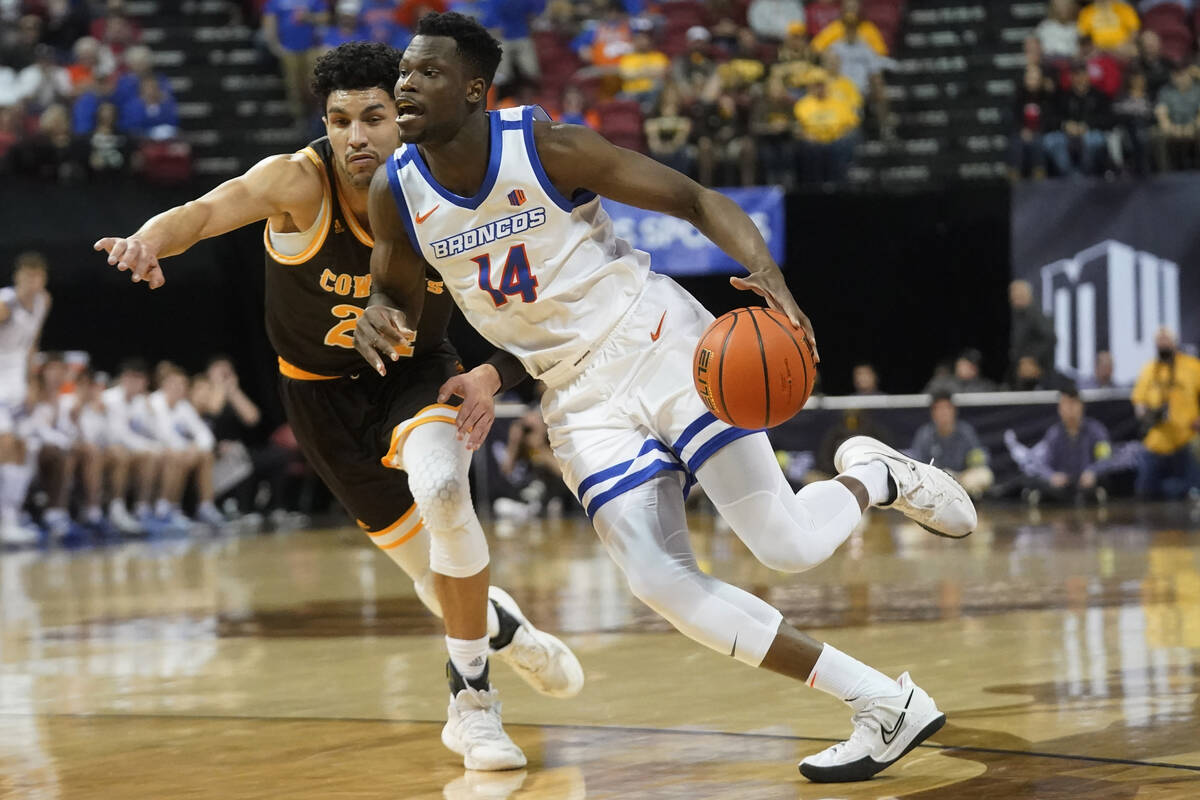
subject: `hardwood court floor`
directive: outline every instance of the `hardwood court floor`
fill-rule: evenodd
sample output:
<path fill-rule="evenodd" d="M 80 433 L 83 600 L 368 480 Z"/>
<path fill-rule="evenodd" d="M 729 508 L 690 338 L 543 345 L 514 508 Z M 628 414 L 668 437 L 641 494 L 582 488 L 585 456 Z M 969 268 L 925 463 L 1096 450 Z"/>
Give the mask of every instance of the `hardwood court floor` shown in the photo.
<path fill-rule="evenodd" d="M 1200 798 L 1200 524 L 1182 508 L 1119 506 L 1099 511 L 986 511 L 979 532 L 963 542 L 934 538 L 892 514 L 875 513 L 831 561 L 802 576 L 778 575 L 757 565 L 730 533 L 714 532 L 711 519 L 697 517 L 694 541 L 703 566 L 778 604 L 791 620 L 893 675 L 908 668 L 950 716 L 939 736 L 870 783 L 817 786 L 798 775 L 796 761 L 849 733 L 848 711 L 826 696 L 693 645 L 636 602 L 588 529 L 570 522 L 531 524 L 493 541 L 494 582 L 510 589 L 537 624 L 562 632 L 588 669 L 588 685 L 573 701 L 554 701 L 536 695 L 499 663 L 493 669 L 509 730 L 531 759 L 526 771 L 502 774 L 467 773 L 438 740 L 446 700 L 441 639 L 399 571 L 354 530 L 131 543 L 104 548 L 0 555 L 0 798 L 413 798 L 559 800 L 606 798 L 856 799 L 987 800 L 991 798 Z"/>

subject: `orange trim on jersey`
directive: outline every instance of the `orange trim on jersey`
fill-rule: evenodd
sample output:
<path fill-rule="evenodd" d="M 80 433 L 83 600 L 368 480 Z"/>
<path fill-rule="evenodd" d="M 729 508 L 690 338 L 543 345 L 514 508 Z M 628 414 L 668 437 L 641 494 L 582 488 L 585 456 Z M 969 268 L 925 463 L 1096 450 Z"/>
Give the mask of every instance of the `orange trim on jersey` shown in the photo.
<path fill-rule="evenodd" d="M 310 146 L 299 151 L 305 155 L 318 167 L 323 186 L 322 216 L 315 224 L 321 224 L 321 229 L 310 245 L 301 253 L 295 256 L 284 255 L 275 250 L 270 241 L 271 228 L 269 219 L 264 228 L 264 246 L 271 258 L 280 263 L 291 266 L 305 263 L 313 258 L 323 246 L 331 228 L 333 215 L 330 186 L 323 162 L 319 156 Z"/>
<path fill-rule="evenodd" d="M 337 379 L 342 376 L 336 376 L 324 375 L 310 372 L 300 368 L 292 364 L 281 357 L 278 357 L 279 372 L 287 377 L 298 380 L 320 381 Z"/>
<path fill-rule="evenodd" d="M 365 246 L 373 248 L 374 244 L 373 237 L 360 225 L 343 192 L 340 184 L 335 182 L 335 186 L 343 218 L 356 238 Z"/>
<path fill-rule="evenodd" d="M 458 419 L 444 416 L 429 416 L 419 419 L 413 419 L 396 427 L 393 432 L 389 449 L 381 461 L 382 465 L 389 468 L 394 468 L 391 462 L 396 455 L 400 441 L 412 432 L 416 427 L 433 422 L 444 422 L 455 426 Z M 439 406 L 430 406 L 434 408 Z"/>

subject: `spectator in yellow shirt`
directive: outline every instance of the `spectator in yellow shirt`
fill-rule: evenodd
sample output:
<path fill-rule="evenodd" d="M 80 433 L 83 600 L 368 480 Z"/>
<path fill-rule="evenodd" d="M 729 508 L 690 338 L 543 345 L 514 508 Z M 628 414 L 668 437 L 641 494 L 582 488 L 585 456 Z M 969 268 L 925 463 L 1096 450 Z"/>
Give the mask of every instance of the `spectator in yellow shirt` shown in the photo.
<path fill-rule="evenodd" d="M 832 51 L 826 51 L 822 56 L 822 66 L 828 74 L 829 92 L 831 96 L 844 102 L 850 106 L 860 115 L 863 104 L 863 97 L 855 82 L 841 72 L 841 60 L 839 55 Z"/>
<path fill-rule="evenodd" d="M 1097 49 L 1129 56 L 1137 54 L 1135 37 L 1140 27 L 1140 20 L 1134 8 L 1121 0 L 1097 0 L 1081 10 L 1077 23 L 1078 30 L 1081 36 L 1090 36 Z"/>
<path fill-rule="evenodd" d="M 845 180 L 858 138 L 860 121 L 857 111 L 846 101 L 833 96 L 827 73 L 821 71 L 810 86 L 809 92 L 794 105 L 794 112 L 797 122 L 802 181 L 810 183 L 839 183 Z"/>
<path fill-rule="evenodd" d="M 1200 360 L 1177 350 L 1177 342 L 1173 333 L 1163 327 L 1156 334 L 1157 358 L 1143 368 L 1133 390 L 1131 399 L 1142 429 L 1146 431 L 1143 443 L 1145 447 L 1138 469 L 1136 487 L 1139 496 L 1179 499 L 1200 487 L 1200 468 L 1191 447 L 1200 431 Z"/>
<path fill-rule="evenodd" d="M 653 40 L 648 32 L 640 31 L 633 36 L 633 50 L 621 57 L 618 63 L 618 70 L 622 83 L 621 94 L 627 99 L 636 100 L 645 107 L 653 107 L 663 86 L 664 80 L 670 67 L 670 59 L 663 53 L 655 49 Z"/>
<path fill-rule="evenodd" d="M 879 56 L 888 56 L 887 46 L 878 27 L 868 20 L 861 19 L 859 0 L 844 0 L 840 19 L 823 28 L 812 41 L 812 47 L 816 52 L 821 53 L 834 43 L 844 38 L 848 29 L 856 29 L 859 38 L 866 42 Z"/>

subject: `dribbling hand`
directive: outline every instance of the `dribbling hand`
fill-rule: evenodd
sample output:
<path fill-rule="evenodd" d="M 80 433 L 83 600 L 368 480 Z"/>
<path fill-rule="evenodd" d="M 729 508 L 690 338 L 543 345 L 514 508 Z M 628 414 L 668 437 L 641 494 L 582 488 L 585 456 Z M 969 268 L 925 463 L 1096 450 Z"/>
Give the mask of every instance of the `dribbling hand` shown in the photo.
<path fill-rule="evenodd" d="M 396 347 L 410 346 L 415 336 L 414 332 L 408 329 L 405 314 L 398 309 L 381 305 L 367 306 L 355 327 L 354 340 L 355 348 L 380 375 L 386 375 L 385 358 L 396 362 L 401 356 Z"/>
<path fill-rule="evenodd" d="M 819 354 L 817 350 L 814 330 L 810 320 L 799 308 L 790 291 L 785 284 L 782 274 L 776 269 L 769 272 L 753 272 L 743 277 L 734 276 L 729 279 L 734 288 L 745 291 L 751 291 L 766 299 L 769 307 L 786 315 L 795 327 L 802 329 L 812 347 L 814 364 L 820 362 Z"/>
<path fill-rule="evenodd" d="M 99 240 L 93 245 L 94 250 L 108 252 L 108 264 L 117 266 L 120 271 L 132 271 L 131 279 L 134 283 L 146 281 L 151 289 L 156 289 L 164 285 L 165 279 L 156 254 L 147 243 L 135 236 L 126 238 L 118 237 L 106 237 Z"/>

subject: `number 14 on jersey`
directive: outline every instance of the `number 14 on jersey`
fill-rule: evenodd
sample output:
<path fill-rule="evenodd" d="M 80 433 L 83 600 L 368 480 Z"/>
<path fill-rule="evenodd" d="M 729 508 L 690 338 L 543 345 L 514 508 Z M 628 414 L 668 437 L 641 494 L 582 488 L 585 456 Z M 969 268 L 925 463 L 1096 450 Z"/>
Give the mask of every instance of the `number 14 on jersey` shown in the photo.
<path fill-rule="evenodd" d="M 489 294 L 496 307 L 506 306 L 509 297 L 520 295 L 522 302 L 531 303 L 537 299 L 538 280 L 532 273 L 524 244 L 512 245 L 507 254 L 498 289 L 492 284 L 492 268 L 490 256 L 485 254 L 472 259 L 479 267 L 479 287 Z"/>

